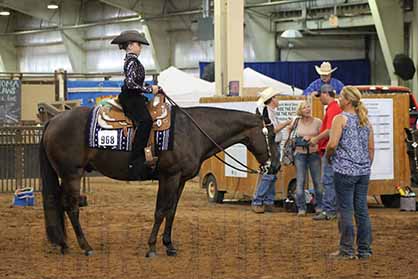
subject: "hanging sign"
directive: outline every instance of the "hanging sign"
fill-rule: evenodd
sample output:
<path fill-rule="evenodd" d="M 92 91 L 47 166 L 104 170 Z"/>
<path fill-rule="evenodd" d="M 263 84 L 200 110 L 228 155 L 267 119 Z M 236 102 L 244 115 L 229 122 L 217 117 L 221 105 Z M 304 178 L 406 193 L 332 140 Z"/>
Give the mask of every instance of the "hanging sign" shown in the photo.
<path fill-rule="evenodd" d="M 20 121 L 21 117 L 21 80 L 0 80 L 0 122 L 8 124 L 16 124 Z"/>

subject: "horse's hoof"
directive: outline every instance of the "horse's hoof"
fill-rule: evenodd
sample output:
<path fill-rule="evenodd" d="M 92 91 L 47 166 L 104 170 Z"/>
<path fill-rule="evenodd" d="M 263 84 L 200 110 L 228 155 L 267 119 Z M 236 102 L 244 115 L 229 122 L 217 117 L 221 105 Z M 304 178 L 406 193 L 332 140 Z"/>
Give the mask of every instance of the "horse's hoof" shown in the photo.
<path fill-rule="evenodd" d="M 155 251 L 149 251 L 146 253 L 146 257 L 148 258 L 155 257 L 157 255 Z"/>
<path fill-rule="evenodd" d="M 61 247 L 60 251 L 62 256 L 63 255 L 70 253 L 69 252 L 69 248 L 67 247 Z"/>
<path fill-rule="evenodd" d="M 91 250 L 85 250 L 84 253 L 85 256 L 92 256 L 93 255 L 93 251 Z"/>
<path fill-rule="evenodd" d="M 177 253 L 176 249 L 167 249 L 166 252 L 167 256 L 176 256 L 177 254 Z"/>

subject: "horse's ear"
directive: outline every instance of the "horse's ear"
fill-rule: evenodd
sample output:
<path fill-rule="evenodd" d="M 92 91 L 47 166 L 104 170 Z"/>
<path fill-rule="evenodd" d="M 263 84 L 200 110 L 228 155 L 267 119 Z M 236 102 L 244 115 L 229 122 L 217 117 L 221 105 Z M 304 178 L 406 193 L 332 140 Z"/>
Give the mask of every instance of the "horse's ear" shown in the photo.
<path fill-rule="evenodd" d="M 412 137 L 413 130 L 410 128 L 404 128 L 405 132 L 407 136 L 407 138 L 412 140 L 413 136 Z"/>
<path fill-rule="evenodd" d="M 263 119 L 265 124 L 270 124 L 271 122 L 271 120 L 270 120 L 267 107 L 264 107 L 263 112 Z"/>
<path fill-rule="evenodd" d="M 263 108 L 263 117 L 268 117 L 268 110 L 266 106 Z"/>
<path fill-rule="evenodd" d="M 256 115 L 260 116 L 261 114 L 258 108 L 256 108 Z"/>

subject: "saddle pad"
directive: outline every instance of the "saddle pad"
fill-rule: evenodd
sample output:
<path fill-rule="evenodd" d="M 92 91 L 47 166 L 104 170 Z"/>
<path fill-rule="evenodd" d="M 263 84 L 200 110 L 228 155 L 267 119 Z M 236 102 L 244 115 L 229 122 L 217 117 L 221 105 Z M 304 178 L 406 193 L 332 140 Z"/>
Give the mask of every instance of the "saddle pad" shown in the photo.
<path fill-rule="evenodd" d="M 90 113 L 86 131 L 87 135 L 88 147 L 91 148 L 111 150 L 120 151 L 124 151 L 128 152 L 132 150 L 133 140 L 135 133 L 134 128 L 127 128 L 127 135 L 126 137 L 122 129 L 111 129 L 103 128 L 98 124 L 99 106 L 97 106 L 92 109 Z M 155 145 L 156 155 L 158 155 L 160 151 L 171 150 L 172 149 L 172 145 L 171 128 L 163 131 L 155 131 Z"/>

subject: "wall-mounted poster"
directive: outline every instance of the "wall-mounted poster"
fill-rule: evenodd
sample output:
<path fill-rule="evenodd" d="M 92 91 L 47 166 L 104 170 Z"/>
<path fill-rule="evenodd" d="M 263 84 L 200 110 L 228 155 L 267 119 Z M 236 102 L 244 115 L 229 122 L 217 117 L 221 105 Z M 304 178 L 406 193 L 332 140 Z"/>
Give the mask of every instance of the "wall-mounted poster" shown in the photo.
<path fill-rule="evenodd" d="M 12 124 L 16 124 L 20 121 L 21 117 L 21 80 L 0 80 L 0 123 Z"/>
<path fill-rule="evenodd" d="M 369 120 L 372 125 L 374 133 L 375 151 L 374 160 L 372 166 L 370 179 L 375 180 L 394 179 L 394 150 L 393 146 L 394 142 L 393 125 L 393 99 L 362 99 L 368 111 Z"/>
<path fill-rule="evenodd" d="M 245 145 L 241 144 L 236 144 L 226 149 L 226 152 L 242 163 L 242 164 L 247 165 L 247 149 Z M 230 167 L 227 165 L 225 165 L 225 176 L 228 177 L 240 177 L 244 178 L 248 176 L 246 172 L 242 172 Z M 246 169 L 241 165 L 239 164 L 227 155 L 225 153 L 225 162 L 239 169 Z"/>
<path fill-rule="evenodd" d="M 276 113 L 278 118 L 281 122 L 285 121 L 289 119 L 293 119 L 292 120 L 296 118 L 296 111 L 298 107 L 303 101 L 301 100 L 280 100 L 278 108 Z M 284 145 L 289 136 L 289 130 L 286 128 L 280 132 L 282 135 L 282 140 L 280 145 L 281 151 L 281 158 L 283 155 L 283 151 Z"/>

